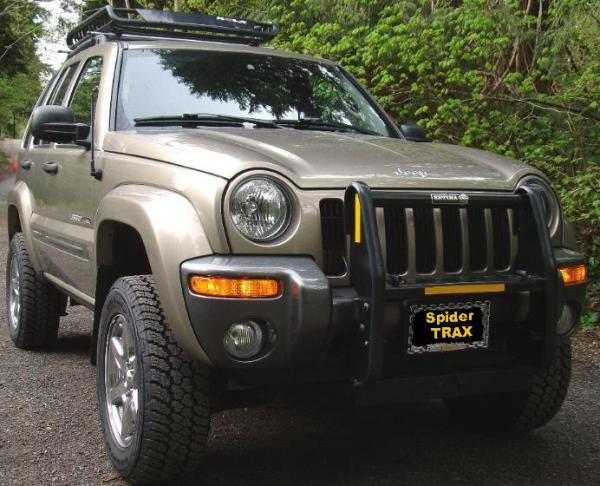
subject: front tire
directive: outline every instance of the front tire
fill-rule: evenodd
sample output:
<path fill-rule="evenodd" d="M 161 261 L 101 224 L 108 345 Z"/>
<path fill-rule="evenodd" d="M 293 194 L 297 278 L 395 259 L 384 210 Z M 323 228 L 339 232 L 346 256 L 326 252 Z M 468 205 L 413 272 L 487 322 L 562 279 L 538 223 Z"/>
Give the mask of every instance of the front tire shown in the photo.
<path fill-rule="evenodd" d="M 525 391 L 476 396 L 470 396 L 445 399 L 446 403 L 449 409 L 461 422 L 478 431 L 498 435 L 523 435 L 548 423 L 559 412 L 567 393 L 571 377 L 572 360 L 570 339 L 566 338 L 560 343 L 553 363 L 545 369 L 538 372 L 534 375 L 533 382 L 530 388 Z"/>
<path fill-rule="evenodd" d="M 18 348 L 30 350 L 37 350 L 49 348 L 55 343 L 57 337 L 62 305 L 64 298 L 57 289 L 48 282 L 45 277 L 34 269 L 23 235 L 20 231 L 12 237 L 9 248 L 6 271 L 6 292 L 7 322 L 11 339 Z"/>
<path fill-rule="evenodd" d="M 208 368 L 188 357 L 176 342 L 163 313 L 152 276 L 122 277 L 115 282 L 106 298 L 100 319 L 97 349 L 97 384 L 100 413 L 107 450 L 114 467 L 125 479 L 134 484 L 158 483 L 188 475 L 195 470 L 205 451 L 209 427 L 209 391 Z"/>

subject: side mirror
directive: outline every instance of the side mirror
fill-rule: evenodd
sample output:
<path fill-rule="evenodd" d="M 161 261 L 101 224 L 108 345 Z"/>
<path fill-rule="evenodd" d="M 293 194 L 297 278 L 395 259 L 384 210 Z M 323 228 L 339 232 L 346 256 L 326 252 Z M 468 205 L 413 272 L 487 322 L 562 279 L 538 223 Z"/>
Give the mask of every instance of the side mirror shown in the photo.
<path fill-rule="evenodd" d="M 417 142 L 428 142 L 430 141 L 427 137 L 426 129 L 418 125 L 414 124 L 403 124 L 399 125 L 399 129 L 407 140 Z"/>
<path fill-rule="evenodd" d="M 74 115 L 71 109 L 66 107 L 51 105 L 37 107 L 33 113 L 31 123 L 31 132 L 34 137 L 43 140 L 59 143 L 73 143 L 89 148 L 91 144 L 88 139 L 90 132 L 90 126 L 82 123 L 77 123 Z"/>

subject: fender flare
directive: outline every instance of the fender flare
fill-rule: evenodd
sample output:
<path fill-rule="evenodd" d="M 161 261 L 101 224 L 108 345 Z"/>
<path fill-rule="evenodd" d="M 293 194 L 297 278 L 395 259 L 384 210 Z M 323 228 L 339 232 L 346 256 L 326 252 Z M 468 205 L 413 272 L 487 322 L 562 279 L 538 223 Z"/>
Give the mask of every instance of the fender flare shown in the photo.
<path fill-rule="evenodd" d="M 186 260 L 199 256 L 214 254 L 198 214 L 190 201 L 178 193 L 161 188 L 151 186 L 131 184 L 119 186 L 102 198 L 96 215 L 94 260 L 97 269 L 106 256 L 101 253 L 106 246 L 98 239 L 104 237 L 100 233 L 103 223 L 113 222 L 125 224 L 135 229 L 143 241 L 165 315 L 178 342 L 190 356 L 207 364 L 211 363 L 195 336 L 187 311 L 180 276 L 180 265 Z"/>
<path fill-rule="evenodd" d="M 34 268 L 37 272 L 41 272 L 41 266 L 37 257 L 33 243 L 33 237 L 31 229 L 31 219 L 35 207 L 35 203 L 29 188 L 24 181 L 17 181 L 13 187 L 9 192 L 7 198 L 7 207 L 15 206 L 18 214 L 25 243 Z"/>

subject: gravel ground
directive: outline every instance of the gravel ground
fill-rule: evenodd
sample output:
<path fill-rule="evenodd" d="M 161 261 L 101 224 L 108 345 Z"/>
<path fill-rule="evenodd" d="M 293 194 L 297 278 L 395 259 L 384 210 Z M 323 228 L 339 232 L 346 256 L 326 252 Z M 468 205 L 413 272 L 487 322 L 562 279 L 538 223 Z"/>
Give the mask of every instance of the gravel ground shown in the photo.
<path fill-rule="evenodd" d="M 393 407 L 357 410 L 341 404 L 337 397 L 325 395 L 316 400 L 298 392 L 280 392 L 259 408 L 234 410 L 216 414 L 202 476 L 187 484 L 284 485 L 388 485 L 411 484 L 596 484 L 600 484 L 600 344 L 600 335 L 592 332 L 578 335 L 575 348 L 576 364 L 573 383 L 563 410 L 549 425 L 528 437 L 515 440 L 492 439 L 464 432 L 459 423 L 453 423 L 439 401 L 430 401 Z M 0 486 L 57 484 L 80 485 L 119 484 L 104 453 L 95 395 L 95 369 L 89 363 L 91 313 L 76 307 L 62 320 L 58 348 L 52 352 L 36 353 L 17 350 L 9 340 L 4 313 L 4 278 L 7 243 L 4 210 L 0 219 L 0 303 L 2 315 L 0 326 Z"/>

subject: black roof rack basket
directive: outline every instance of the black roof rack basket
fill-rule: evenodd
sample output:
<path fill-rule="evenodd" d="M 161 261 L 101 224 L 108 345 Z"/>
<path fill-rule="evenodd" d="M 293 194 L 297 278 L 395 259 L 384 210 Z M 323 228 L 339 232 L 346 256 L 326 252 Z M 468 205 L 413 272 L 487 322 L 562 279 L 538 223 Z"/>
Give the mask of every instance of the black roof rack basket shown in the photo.
<path fill-rule="evenodd" d="M 258 22 L 251 20 L 194 13 L 168 12 L 158 10 L 115 8 L 107 6 L 90 15 L 68 33 L 67 38 L 67 45 L 73 51 L 96 35 L 101 34 L 131 37 L 152 37 L 218 41 L 257 45 L 272 39 L 278 34 L 278 27 L 273 24 Z"/>

